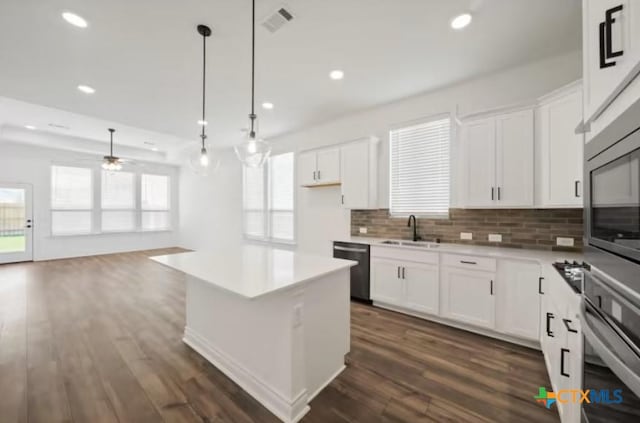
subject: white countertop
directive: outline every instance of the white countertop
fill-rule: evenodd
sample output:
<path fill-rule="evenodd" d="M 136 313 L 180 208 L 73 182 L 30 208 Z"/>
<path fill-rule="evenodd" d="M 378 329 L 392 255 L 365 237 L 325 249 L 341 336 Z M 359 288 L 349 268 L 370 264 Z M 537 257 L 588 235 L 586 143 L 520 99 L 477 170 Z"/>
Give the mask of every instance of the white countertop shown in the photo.
<path fill-rule="evenodd" d="M 357 262 L 305 254 L 264 246 L 243 244 L 245 245 L 231 246 L 214 251 L 198 251 L 151 257 L 152 260 L 214 285 L 219 288 L 248 299 L 252 299 L 291 287 L 317 278 L 342 269 L 347 269 L 357 264 Z"/>
<path fill-rule="evenodd" d="M 334 241 L 343 242 L 351 242 L 371 245 L 373 247 L 397 248 L 408 249 L 438 253 L 449 253 L 471 255 L 499 258 L 525 260 L 535 261 L 541 264 L 550 264 L 557 261 L 572 260 L 583 261 L 583 256 L 581 253 L 554 251 L 511 248 L 505 248 L 486 246 L 479 246 L 462 244 L 440 243 L 441 244 L 430 243 L 434 248 L 429 248 L 407 245 L 396 245 L 382 244 L 382 241 L 389 240 L 404 242 L 410 242 L 410 240 L 399 240 L 387 238 L 380 238 L 352 236 L 347 236 Z"/>

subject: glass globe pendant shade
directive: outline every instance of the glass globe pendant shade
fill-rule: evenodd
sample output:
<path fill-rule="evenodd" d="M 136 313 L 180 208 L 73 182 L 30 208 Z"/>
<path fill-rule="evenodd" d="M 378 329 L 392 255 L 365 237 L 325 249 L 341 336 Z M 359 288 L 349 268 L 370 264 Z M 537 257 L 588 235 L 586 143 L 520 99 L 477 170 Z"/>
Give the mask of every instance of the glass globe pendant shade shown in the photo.
<path fill-rule="evenodd" d="M 267 141 L 249 136 L 249 138 L 240 144 L 233 147 L 238 158 L 245 166 L 255 168 L 261 167 L 268 159 L 271 153 L 271 144 Z"/>
<path fill-rule="evenodd" d="M 188 161 L 189 166 L 194 173 L 199 176 L 207 176 L 213 174 L 218 168 L 220 163 L 216 155 L 213 154 L 207 146 L 200 149 L 194 149 L 193 153 L 190 154 Z"/>
<path fill-rule="evenodd" d="M 112 171 L 118 171 L 122 169 L 122 166 L 118 159 L 114 157 L 105 157 L 101 166 L 103 170 Z"/>

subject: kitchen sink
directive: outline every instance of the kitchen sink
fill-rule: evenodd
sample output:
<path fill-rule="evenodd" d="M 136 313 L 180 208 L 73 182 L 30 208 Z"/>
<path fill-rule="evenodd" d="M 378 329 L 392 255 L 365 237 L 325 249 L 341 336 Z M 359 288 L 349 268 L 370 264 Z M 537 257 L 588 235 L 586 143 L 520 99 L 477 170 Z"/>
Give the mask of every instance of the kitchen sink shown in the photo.
<path fill-rule="evenodd" d="M 390 240 L 386 240 L 381 242 L 381 244 L 390 245 L 405 246 L 409 246 L 423 248 L 438 248 L 439 244 L 431 242 L 419 241 L 414 242 L 412 241 L 402 241 Z"/>

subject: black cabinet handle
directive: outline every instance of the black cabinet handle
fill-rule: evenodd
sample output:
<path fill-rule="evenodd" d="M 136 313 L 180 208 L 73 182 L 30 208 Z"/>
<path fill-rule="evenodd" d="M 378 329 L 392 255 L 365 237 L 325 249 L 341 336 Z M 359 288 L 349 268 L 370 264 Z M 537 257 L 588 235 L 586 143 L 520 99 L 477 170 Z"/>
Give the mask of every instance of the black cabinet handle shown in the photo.
<path fill-rule="evenodd" d="M 402 279 L 405 279 L 405 269 L 406 268 L 402 267 Z"/>
<path fill-rule="evenodd" d="M 565 372 L 565 353 L 570 353 L 570 350 L 565 348 L 561 348 L 560 353 L 561 351 L 560 364 L 560 374 L 565 377 L 570 377 L 570 375 L 569 374 Z"/>
<path fill-rule="evenodd" d="M 575 190 L 575 196 L 576 198 L 580 198 L 581 196 L 579 191 L 580 181 L 576 179 L 574 188 Z"/>
<path fill-rule="evenodd" d="M 317 176 L 318 180 L 321 180 L 321 172 L 319 169 L 317 172 Z"/>
<path fill-rule="evenodd" d="M 568 332 L 573 333 L 578 333 L 578 331 L 570 326 L 570 324 L 572 321 L 572 320 L 562 318 L 564 319 L 562 319 Z"/>
<path fill-rule="evenodd" d="M 494 282 L 492 279 L 490 282 L 490 295 L 494 296 Z"/>
<path fill-rule="evenodd" d="M 341 195 L 341 204 L 344 205 L 344 195 Z"/>
<path fill-rule="evenodd" d="M 316 177 L 316 171 L 313 171 L 313 177 L 314 181 L 317 180 Z"/>
<path fill-rule="evenodd" d="M 466 261 L 462 260 L 459 262 L 462 264 L 477 265 L 477 262 L 470 261 Z"/>
<path fill-rule="evenodd" d="M 401 276 L 400 275 L 400 266 L 398 266 L 397 269 L 397 277 L 399 280 Z"/>
<path fill-rule="evenodd" d="M 494 198 L 494 190 L 495 190 L 493 186 L 491 189 L 491 199 L 493 202 Z"/>
<path fill-rule="evenodd" d="M 544 279 L 544 277 L 539 277 L 539 284 L 538 291 L 540 295 L 544 295 L 544 292 L 542 290 L 542 282 Z"/>
<path fill-rule="evenodd" d="M 554 337 L 554 334 L 550 327 L 551 323 L 551 319 L 555 318 L 555 316 L 551 313 L 547 312 L 546 315 L 546 331 L 548 336 L 550 337 Z"/>
<path fill-rule="evenodd" d="M 497 197 L 500 202 L 501 198 L 501 187 L 498 187 L 497 190 L 497 195 L 498 193 Z"/>

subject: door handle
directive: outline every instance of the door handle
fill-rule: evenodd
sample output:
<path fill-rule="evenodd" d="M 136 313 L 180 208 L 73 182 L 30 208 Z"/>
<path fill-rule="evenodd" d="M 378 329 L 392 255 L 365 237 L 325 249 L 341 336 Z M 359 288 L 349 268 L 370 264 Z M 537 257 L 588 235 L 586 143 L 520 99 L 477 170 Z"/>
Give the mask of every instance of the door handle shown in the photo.
<path fill-rule="evenodd" d="M 565 370 L 565 353 L 570 353 L 570 350 L 565 348 L 561 348 L 560 353 L 561 351 L 560 364 L 560 374 L 565 377 L 570 377 L 570 374 L 566 373 Z"/>
<path fill-rule="evenodd" d="M 338 246 L 334 246 L 334 250 L 349 252 L 365 253 L 368 251 L 365 249 L 355 248 Z"/>
<path fill-rule="evenodd" d="M 546 315 L 546 331 L 548 336 L 550 337 L 554 337 L 554 334 L 550 327 L 551 322 L 551 318 L 552 319 L 556 317 L 551 313 L 547 312 Z"/>
<path fill-rule="evenodd" d="M 544 279 L 544 277 L 539 277 L 539 281 L 538 292 L 540 295 L 544 295 L 544 292 L 542 290 L 542 282 Z"/>
<path fill-rule="evenodd" d="M 573 333 L 578 333 L 578 331 L 570 326 L 570 324 L 572 321 L 572 320 L 564 318 L 562 319 L 568 332 Z"/>

